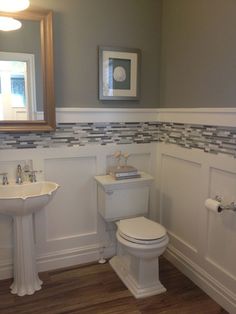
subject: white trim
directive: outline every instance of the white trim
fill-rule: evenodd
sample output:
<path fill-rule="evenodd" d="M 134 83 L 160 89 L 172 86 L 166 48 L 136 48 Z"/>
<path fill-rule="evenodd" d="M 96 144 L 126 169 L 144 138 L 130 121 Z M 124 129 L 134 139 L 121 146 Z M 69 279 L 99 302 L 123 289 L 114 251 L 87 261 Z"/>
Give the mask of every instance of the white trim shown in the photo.
<path fill-rule="evenodd" d="M 76 265 L 79 265 L 91 262 L 96 262 L 100 258 L 101 244 L 95 244 L 81 247 L 73 249 L 67 249 L 59 251 L 51 252 L 47 254 L 39 256 L 37 259 L 37 263 L 38 271 L 40 272 L 62 268 L 68 267 Z M 5 263 L 0 265 L 0 280 L 12 278 L 13 276 L 13 265 L 11 260 L 7 260 Z M 109 258 L 115 254 L 115 249 L 114 245 L 104 249 L 104 257 Z"/>
<path fill-rule="evenodd" d="M 57 123 L 95 122 L 141 122 L 152 121 L 169 122 L 193 124 L 218 125 L 219 126 L 236 126 L 236 108 L 165 108 L 149 108 L 145 109 L 133 108 L 82 108 L 64 107 L 62 108 L 56 108 L 56 117 Z"/>
<path fill-rule="evenodd" d="M 146 109 L 114 108 L 63 108 L 56 108 L 56 119 L 57 123 L 95 122 L 134 122 L 157 121 L 157 109 Z"/>
<path fill-rule="evenodd" d="M 39 256 L 37 259 L 37 263 L 39 272 L 58 269 L 72 266 L 79 265 L 91 262 L 95 262 L 99 260 L 101 251 L 101 244 L 97 243 L 99 244 L 94 244 L 76 248 L 74 249 L 68 249 L 57 251 L 51 252 L 47 254 Z M 109 258 L 115 254 L 115 246 L 111 246 L 104 249 L 104 257 Z"/>
<path fill-rule="evenodd" d="M 82 264 L 98 260 L 99 256 L 99 246 L 98 244 L 94 244 L 73 249 L 67 249 L 59 251 L 51 252 L 47 254 L 39 256 L 39 258 L 37 258 L 37 263 L 39 271 L 46 271 L 61 268 L 73 266 L 78 264 Z"/>
<path fill-rule="evenodd" d="M 164 255 L 169 261 L 173 264 L 183 273 L 188 277 L 211 297 L 224 308 L 231 313 L 235 313 L 236 309 L 236 295 L 228 289 L 221 283 L 211 276 L 202 268 L 196 264 L 188 258 L 182 253 L 173 247 L 174 246 L 169 245 Z"/>
<path fill-rule="evenodd" d="M 37 111 L 36 114 L 36 120 L 44 120 L 44 112 L 42 111 Z"/>
<path fill-rule="evenodd" d="M 231 126 L 236 127 L 236 108 L 176 108 L 178 109 L 172 108 L 168 108 L 166 109 L 158 109 L 158 121 L 165 122 L 185 123 L 196 124 L 214 125 L 223 126 Z"/>

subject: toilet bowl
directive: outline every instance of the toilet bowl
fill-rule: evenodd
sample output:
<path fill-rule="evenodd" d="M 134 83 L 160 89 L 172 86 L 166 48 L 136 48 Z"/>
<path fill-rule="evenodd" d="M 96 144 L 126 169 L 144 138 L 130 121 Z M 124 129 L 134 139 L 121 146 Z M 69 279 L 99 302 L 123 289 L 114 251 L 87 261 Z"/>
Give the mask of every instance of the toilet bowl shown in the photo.
<path fill-rule="evenodd" d="M 117 254 L 110 260 L 110 264 L 116 273 L 134 296 L 137 298 L 145 297 L 161 293 L 167 291 L 161 283 L 159 279 L 159 263 L 158 258 L 165 250 L 169 241 L 166 230 L 163 226 L 144 217 L 148 212 L 150 186 L 153 179 L 148 173 L 140 172 L 140 177 L 126 180 L 116 180 L 111 176 L 107 175 L 103 176 L 95 176 L 98 188 L 98 211 L 106 222 L 115 222 L 117 226 L 116 238 L 117 240 Z"/>
<path fill-rule="evenodd" d="M 137 217 L 135 218 L 120 220 L 117 224 L 118 227 L 116 235 L 118 244 L 117 253 L 110 261 L 112 267 L 120 278 L 136 298 L 141 298 L 161 293 L 167 291 L 161 283 L 159 279 L 159 271 L 158 258 L 165 250 L 169 241 L 165 228 L 159 224 L 144 217 Z"/>

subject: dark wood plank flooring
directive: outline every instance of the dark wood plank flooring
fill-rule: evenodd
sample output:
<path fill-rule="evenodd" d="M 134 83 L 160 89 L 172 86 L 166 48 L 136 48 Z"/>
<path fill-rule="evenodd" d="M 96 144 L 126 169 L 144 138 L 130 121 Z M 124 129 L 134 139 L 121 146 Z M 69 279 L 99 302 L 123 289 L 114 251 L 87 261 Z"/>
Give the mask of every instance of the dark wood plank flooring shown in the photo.
<path fill-rule="evenodd" d="M 167 292 L 163 294 L 143 299 L 136 300 L 126 288 L 113 271 L 108 263 L 102 265 L 98 264 L 87 265 L 60 270 L 45 272 L 39 275 L 44 282 L 43 289 L 30 296 L 20 297 L 10 294 L 9 290 L 10 280 L 0 281 L 0 314 L 107 314 L 153 314 L 157 313 L 166 314 L 210 314 L 227 313 L 216 303 L 165 259 L 161 257 L 160 264 L 160 275 L 162 282 L 167 287 Z"/>

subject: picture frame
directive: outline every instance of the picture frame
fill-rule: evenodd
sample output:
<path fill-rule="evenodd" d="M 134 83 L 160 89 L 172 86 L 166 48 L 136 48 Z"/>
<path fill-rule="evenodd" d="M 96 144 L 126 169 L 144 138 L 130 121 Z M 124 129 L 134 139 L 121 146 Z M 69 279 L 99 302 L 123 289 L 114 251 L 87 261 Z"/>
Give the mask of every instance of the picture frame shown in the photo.
<path fill-rule="evenodd" d="M 99 100 L 139 100 L 140 96 L 140 86 L 141 50 L 139 49 L 99 46 Z"/>

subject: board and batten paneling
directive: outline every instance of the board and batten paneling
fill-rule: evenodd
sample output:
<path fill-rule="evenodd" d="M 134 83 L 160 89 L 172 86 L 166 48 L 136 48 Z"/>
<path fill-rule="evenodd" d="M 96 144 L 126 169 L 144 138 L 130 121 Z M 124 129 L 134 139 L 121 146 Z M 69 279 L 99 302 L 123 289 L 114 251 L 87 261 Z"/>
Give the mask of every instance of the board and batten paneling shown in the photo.
<path fill-rule="evenodd" d="M 150 195 L 150 216 L 155 220 L 160 218 L 161 222 L 168 230 L 171 241 L 165 256 L 170 260 L 226 309 L 234 314 L 236 307 L 236 284 L 235 275 L 236 253 L 235 249 L 236 229 L 236 213 L 229 212 L 218 214 L 205 209 L 204 204 L 205 199 L 217 195 L 223 196 L 226 202 L 236 201 L 236 159 L 231 156 L 207 154 L 200 150 L 182 148 L 176 145 L 161 143 L 149 143 L 151 144 L 107 145 L 90 145 L 83 147 L 66 147 L 45 149 L 9 150 L 1 150 L 0 161 L 0 171 L 9 173 L 9 181 L 14 181 L 16 168 L 18 163 L 24 164 L 25 160 L 32 160 L 34 169 L 43 171 L 38 174 L 38 180 L 50 180 L 58 182 L 61 186 L 51 203 L 35 215 L 35 241 L 38 266 L 40 271 L 79 264 L 97 260 L 104 249 L 106 256 L 113 255 L 115 246 L 114 231 L 109 224 L 105 224 L 102 218 L 98 215 L 96 202 L 97 192 L 93 176 L 106 173 L 107 167 L 113 163 L 112 153 L 119 150 L 131 153 L 130 162 L 141 170 L 149 172 L 155 179 Z M 0 215 L 0 279 L 9 278 L 12 274 L 12 230 L 11 219 Z"/>
<path fill-rule="evenodd" d="M 97 212 L 97 187 L 94 179 L 95 175 L 106 173 L 107 167 L 115 162 L 112 156 L 115 151 L 119 150 L 132 154 L 129 161 L 139 169 L 155 174 L 155 145 L 151 144 L 132 145 L 109 145 L 105 147 L 100 145 L 89 145 L 85 147 L 67 147 L 44 149 L 35 149 L 2 151 L 0 158 L 0 170 L 9 173 L 9 180 L 14 183 L 17 164 L 24 165 L 28 160 L 32 160 L 34 169 L 40 171 L 37 175 L 38 180 L 55 181 L 61 186 L 50 203 L 34 215 L 36 255 L 39 271 L 59 268 L 98 260 L 101 253 L 110 256 L 114 254 L 115 246 L 115 225 L 106 224 Z M 0 215 L 0 279 L 12 277 L 12 218 Z M 155 215 L 155 204 L 154 189 L 152 189 L 150 200 L 150 212 Z"/>
<path fill-rule="evenodd" d="M 82 235 L 96 232 L 96 192 L 93 180 L 94 173 L 96 173 L 96 157 L 89 157 L 65 158 L 60 158 L 45 160 L 45 177 L 56 182 L 61 186 L 57 193 L 57 197 L 48 204 L 46 212 L 47 226 L 47 237 L 48 241 L 56 241 L 63 238 L 66 239 L 68 236 L 75 235 L 79 229 Z"/>
<path fill-rule="evenodd" d="M 162 166 L 161 181 L 162 188 L 161 201 L 163 210 L 162 219 L 163 224 L 167 227 L 170 235 L 173 240 L 182 247 L 183 251 L 186 247 L 189 252 L 185 254 L 193 254 L 197 253 L 197 233 L 198 231 L 196 223 L 198 218 L 199 198 L 199 191 L 196 187 L 196 182 L 198 182 L 200 178 L 200 171 L 201 165 L 195 162 L 166 155 L 163 154 L 162 159 Z"/>
<path fill-rule="evenodd" d="M 157 149 L 158 172 L 156 176 L 162 178 L 156 183 L 159 191 L 159 207 L 161 222 L 168 230 L 170 237 L 170 243 L 165 256 L 170 260 L 230 312 L 235 313 L 236 309 L 236 253 L 235 249 L 236 243 L 236 212 L 228 211 L 220 214 L 206 209 L 204 203 L 206 198 L 213 198 L 217 195 L 222 196 L 225 204 L 236 200 L 236 159 L 230 156 L 209 154 L 193 149 L 188 149 L 169 144 L 158 144 Z"/>
<path fill-rule="evenodd" d="M 236 240 L 236 212 L 230 211 L 224 211 L 219 215 L 215 215 L 215 213 L 208 211 L 208 218 L 207 241 L 206 255 L 206 259 L 209 265 L 209 272 L 211 268 L 216 272 L 221 274 L 223 281 L 225 277 L 229 278 L 230 287 L 236 291 L 236 256 L 235 252 Z M 215 165 L 209 168 L 209 194 L 212 198 L 216 195 L 223 196 L 223 204 L 229 204 L 236 201 L 236 167 L 232 168 L 227 164 L 223 166 Z"/>

